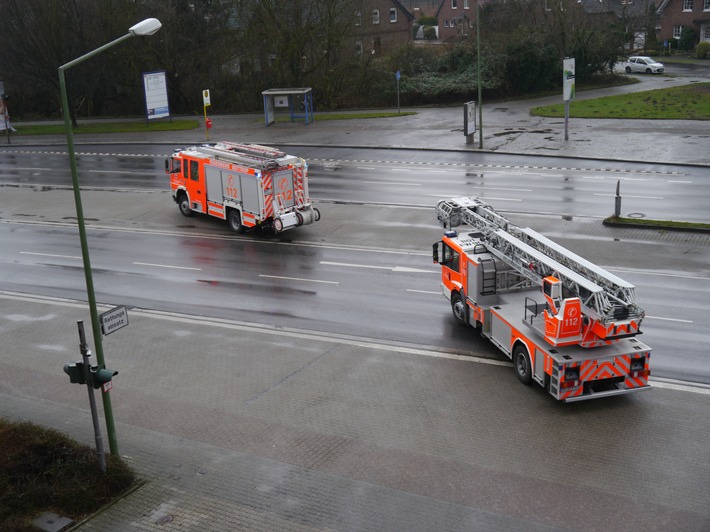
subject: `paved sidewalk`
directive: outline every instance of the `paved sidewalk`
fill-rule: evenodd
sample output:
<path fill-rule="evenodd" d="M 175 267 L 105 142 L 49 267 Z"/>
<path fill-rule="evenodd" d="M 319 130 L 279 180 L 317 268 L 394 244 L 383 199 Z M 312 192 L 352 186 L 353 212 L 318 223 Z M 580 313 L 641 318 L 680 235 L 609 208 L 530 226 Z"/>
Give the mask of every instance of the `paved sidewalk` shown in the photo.
<path fill-rule="evenodd" d="M 481 136 L 476 132 L 473 144 L 466 144 L 463 132 L 463 107 L 452 107 L 403 109 L 417 114 L 385 119 L 325 120 L 306 125 L 302 123 L 279 123 L 265 127 L 262 114 L 228 115 L 212 115 L 213 127 L 209 133 L 209 141 L 226 140 L 278 145 L 303 145 L 476 151 L 506 153 L 680 164 L 710 165 L 710 121 L 666 120 L 569 119 L 568 140 L 564 140 L 564 119 L 543 118 L 530 115 L 530 108 L 562 102 L 562 94 L 533 100 L 483 103 L 483 150 L 479 149 Z M 90 139 L 75 134 L 75 143 L 163 143 L 177 146 L 206 142 L 205 129 L 177 132 L 130 133 L 95 135 Z M 640 76 L 637 84 L 577 93 L 577 101 L 611 95 L 710 81 L 710 67 L 693 75 L 672 77 Z M 66 145 L 65 137 L 61 136 L 13 137 L 11 142 L 16 146 L 35 144 Z M 219 107 L 215 105 L 210 109 L 215 113 Z"/>

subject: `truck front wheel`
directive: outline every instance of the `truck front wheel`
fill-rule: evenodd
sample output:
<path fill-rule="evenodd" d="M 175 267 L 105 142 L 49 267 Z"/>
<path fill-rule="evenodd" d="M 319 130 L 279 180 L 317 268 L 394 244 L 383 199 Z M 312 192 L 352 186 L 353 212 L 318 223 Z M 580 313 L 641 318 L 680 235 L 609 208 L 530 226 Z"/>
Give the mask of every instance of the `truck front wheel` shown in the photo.
<path fill-rule="evenodd" d="M 452 296 L 451 302 L 453 315 L 458 322 L 466 327 L 468 325 L 467 318 L 467 313 L 466 304 L 463 299 L 460 293 L 457 293 Z"/>
<path fill-rule="evenodd" d="M 514 350 L 513 355 L 513 361 L 516 374 L 518 378 L 523 384 L 528 385 L 532 384 L 532 370 L 530 358 L 526 348 L 522 345 L 518 345 Z"/>
<path fill-rule="evenodd" d="M 180 196 L 178 200 L 178 206 L 180 211 L 183 216 L 189 217 L 193 216 L 194 213 L 190 207 L 190 203 L 187 195 L 183 193 Z"/>

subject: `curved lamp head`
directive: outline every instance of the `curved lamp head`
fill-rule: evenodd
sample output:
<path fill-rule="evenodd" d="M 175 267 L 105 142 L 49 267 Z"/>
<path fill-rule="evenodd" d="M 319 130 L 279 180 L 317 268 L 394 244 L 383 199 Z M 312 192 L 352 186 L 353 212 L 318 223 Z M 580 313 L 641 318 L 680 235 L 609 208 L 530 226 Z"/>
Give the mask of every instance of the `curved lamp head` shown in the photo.
<path fill-rule="evenodd" d="M 159 20 L 155 18 L 149 18 L 140 22 L 129 28 L 129 32 L 134 36 L 146 36 L 151 35 L 157 32 L 162 26 Z"/>

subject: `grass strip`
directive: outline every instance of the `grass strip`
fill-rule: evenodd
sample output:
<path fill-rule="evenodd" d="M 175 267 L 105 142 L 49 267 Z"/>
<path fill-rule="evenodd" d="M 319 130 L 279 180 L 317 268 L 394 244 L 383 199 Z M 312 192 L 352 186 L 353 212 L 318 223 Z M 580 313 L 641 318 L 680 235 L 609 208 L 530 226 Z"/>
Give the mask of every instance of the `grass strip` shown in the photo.
<path fill-rule="evenodd" d="M 196 120 L 175 120 L 171 122 L 167 121 L 147 124 L 143 121 L 123 122 L 113 122 L 105 121 L 84 123 L 80 123 L 77 127 L 72 129 L 74 134 L 120 133 L 129 132 L 143 132 L 147 133 L 161 131 L 179 131 L 197 129 L 201 124 Z M 64 124 L 31 124 L 25 125 L 20 123 L 15 125 L 17 132 L 12 135 L 44 135 L 65 134 L 65 128 Z"/>
<path fill-rule="evenodd" d="M 662 119 L 710 120 L 710 83 L 696 83 L 682 86 L 618 95 L 586 100 L 573 100 L 570 104 L 569 117 L 575 118 Z M 564 116 L 564 103 L 547 106 L 542 106 L 531 109 L 532 115 L 556 118 Z"/>
<path fill-rule="evenodd" d="M 710 223 L 684 222 L 680 221 L 658 220 L 639 218 L 618 217 L 612 216 L 605 219 L 604 222 L 614 225 L 623 225 L 646 226 L 651 228 L 668 229 L 680 229 L 689 230 L 710 231 Z"/>

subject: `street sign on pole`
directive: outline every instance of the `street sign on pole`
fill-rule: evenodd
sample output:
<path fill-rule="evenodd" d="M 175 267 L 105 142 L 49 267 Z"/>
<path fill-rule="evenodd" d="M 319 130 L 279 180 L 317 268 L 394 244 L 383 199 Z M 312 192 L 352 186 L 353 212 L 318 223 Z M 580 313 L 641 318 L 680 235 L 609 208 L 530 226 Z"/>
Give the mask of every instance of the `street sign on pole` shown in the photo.
<path fill-rule="evenodd" d="M 208 122 L 207 111 L 207 107 L 211 106 L 210 93 L 209 89 L 207 89 L 202 91 L 203 99 L 203 107 L 205 123 L 205 128 L 206 140 L 209 141 L 209 131 L 208 131 L 211 127 L 211 121 Z"/>
<path fill-rule="evenodd" d="M 99 316 L 101 325 L 101 330 L 104 335 L 107 335 L 128 325 L 129 324 L 128 319 L 127 310 L 125 306 L 119 306 L 103 313 Z"/>
<path fill-rule="evenodd" d="M 570 100 L 574 99 L 575 95 L 575 58 L 564 58 L 563 63 L 563 99 L 565 103 L 565 122 L 564 140 L 569 140 L 568 129 Z"/>
<path fill-rule="evenodd" d="M 397 83 L 397 99 L 398 115 L 400 112 L 400 82 L 401 74 L 399 70 L 398 70 L 395 75 Z"/>

